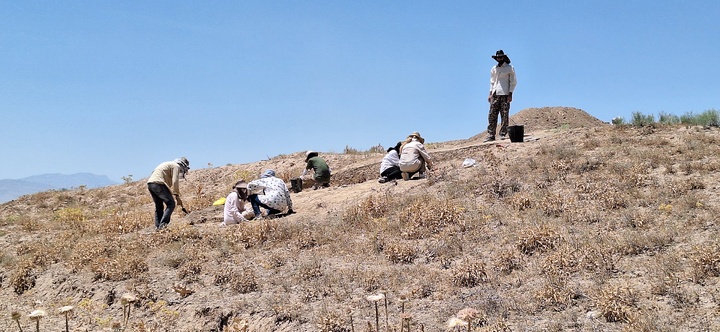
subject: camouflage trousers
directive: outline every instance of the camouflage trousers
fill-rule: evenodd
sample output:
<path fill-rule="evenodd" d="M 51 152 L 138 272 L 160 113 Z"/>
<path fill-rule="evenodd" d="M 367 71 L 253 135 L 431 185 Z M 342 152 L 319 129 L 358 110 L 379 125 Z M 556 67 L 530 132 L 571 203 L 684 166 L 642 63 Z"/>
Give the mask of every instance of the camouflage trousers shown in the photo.
<path fill-rule="evenodd" d="M 494 138 L 496 133 L 498 118 L 498 114 L 501 118 L 501 125 L 499 133 L 502 137 L 503 136 L 507 135 L 507 131 L 509 116 L 510 103 L 508 100 L 509 95 L 494 95 L 491 101 L 488 119 L 487 135 Z"/>

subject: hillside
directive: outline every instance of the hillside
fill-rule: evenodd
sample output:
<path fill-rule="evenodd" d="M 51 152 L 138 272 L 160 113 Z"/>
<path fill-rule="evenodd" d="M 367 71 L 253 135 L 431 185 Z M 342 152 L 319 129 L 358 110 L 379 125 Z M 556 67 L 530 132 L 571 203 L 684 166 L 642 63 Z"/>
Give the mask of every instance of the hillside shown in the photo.
<path fill-rule="evenodd" d="M 502 141 L 482 143 L 483 133 L 465 140 L 435 143 L 427 133 L 426 146 L 437 164 L 426 179 L 381 184 L 376 181 L 382 153 L 322 154 L 334 170 L 332 188 L 293 193 L 296 215 L 220 228 L 221 209 L 210 204 L 227 194 L 237 178 L 253 179 L 270 167 L 286 180 L 303 171 L 303 151 L 256 162 L 191 171 L 180 187 L 191 214 L 176 212 L 167 231 L 154 232 L 151 202 L 144 180 L 103 188 L 37 193 L 0 205 L 1 287 L 0 308 L 4 315 L 1 331 L 18 330 L 10 312 L 20 312 L 23 331 L 34 330 L 26 315 L 37 308 L 47 311 L 42 330 L 62 330 L 66 319 L 56 312 L 63 305 L 75 306 L 70 325 L 72 331 L 96 331 L 127 326 L 126 331 L 376 331 L 408 331 L 449 331 L 448 321 L 462 310 L 477 331 L 720 331 L 718 280 L 720 273 L 720 243 L 717 239 L 720 132 L 718 128 L 653 126 L 640 128 L 608 125 L 577 108 L 555 107 L 526 109 L 511 116 L 513 122 L 525 124 L 525 143 Z M 122 295 L 136 296 L 126 323 Z M 476 167 L 462 168 L 465 158 L 476 159 Z M 385 299 L 370 301 L 382 293 Z"/>

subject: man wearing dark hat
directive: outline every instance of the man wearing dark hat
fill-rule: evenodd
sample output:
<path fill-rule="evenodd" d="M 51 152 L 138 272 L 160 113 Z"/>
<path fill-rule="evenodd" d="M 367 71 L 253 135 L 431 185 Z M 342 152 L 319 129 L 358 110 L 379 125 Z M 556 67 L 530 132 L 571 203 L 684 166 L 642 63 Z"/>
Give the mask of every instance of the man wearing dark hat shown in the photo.
<path fill-rule="evenodd" d="M 501 127 L 499 132 L 502 140 L 506 138 L 509 118 L 509 108 L 512 101 L 513 93 L 517 83 L 514 67 L 510 65 L 510 59 L 504 54 L 503 50 L 498 50 L 492 58 L 497 61 L 497 65 L 493 66 L 491 70 L 490 90 L 488 98 L 490 105 L 488 120 L 487 135 L 484 142 L 494 141 L 497 127 L 498 115 L 501 117 Z"/>
<path fill-rule="evenodd" d="M 147 185 L 155 205 L 155 226 L 157 230 L 164 228 L 170 223 L 170 219 L 177 203 L 186 214 L 187 212 L 180 198 L 179 184 L 179 180 L 185 178 L 185 174 L 189 171 L 189 162 L 184 156 L 173 161 L 163 162 L 155 168 L 148 180 Z"/>

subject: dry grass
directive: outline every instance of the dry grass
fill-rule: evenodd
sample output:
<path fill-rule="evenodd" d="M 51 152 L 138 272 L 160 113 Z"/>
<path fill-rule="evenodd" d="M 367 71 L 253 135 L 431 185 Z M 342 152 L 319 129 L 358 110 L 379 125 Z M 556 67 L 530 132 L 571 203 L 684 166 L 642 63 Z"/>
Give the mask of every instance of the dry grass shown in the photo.
<path fill-rule="evenodd" d="M 475 313 L 473 331 L 661 331 L 719 329 L 720 244 L 716 241 L 720 160 L 719 132 L 661 126 L 633 130 L 629 128 L 565 129 L 540 142 L 506 146 L 482 145 L 457 152 L 448 144 L 435 147 L 443 158 L 428 181 L 388 184 L 352 191 L 357 179 L 342 174 L 367 167 L 367 157 L 375 168 L 375 154 L 327 155 L 339 177 L 349 179 L 345 188 L 297 194 L 296 216 L 220 228 L 211 220 L 218 212 L 209 206 L 238 178 L 250 180 L 268 167 L 287 179 L 302 169 L 301 155 L 281 156 L 254 165 L 230 166 L 194 171 L 196 178 L 183 184 L 192 216 L 176 216 L 165 231 L 151 232 L 151 206 L 143 183 L 132 183 L 107 189 L 40 193 L 30 198 L 38 204 L 21 206 L 22 201 L 3 205 L 0 216 L 1 238 L 7 248 L 0 255 L 2 290 L 7 312 L 33 309 L 35 300 L 41 300 L 47 309 L 74 304 L 78 322 L 91 329 L 111 328 L 119 319 L 119 293 L 130 292 L 138 297 L 129 323 L 132 331 L 197 330 L 254 331 L 376 331 L 376 321 L 382 331 L 440 331 L 446 329 L 448 320 L 462 310 Z M 367 296 L 381 293 L 387 301 L 387 315 L 382 301 L 377 315 Z M 479 166 L 460 170 L 456 166 L 471 152 Z M 352 199 L 324 201 L 342 192 Z M 194 222 L 185 221 L 198 213 L 205 219 Z M 110 200 L 112 205 L 98 206 L 98 200 Z M 45 317 L 60 324 L 61 317 Z"/>

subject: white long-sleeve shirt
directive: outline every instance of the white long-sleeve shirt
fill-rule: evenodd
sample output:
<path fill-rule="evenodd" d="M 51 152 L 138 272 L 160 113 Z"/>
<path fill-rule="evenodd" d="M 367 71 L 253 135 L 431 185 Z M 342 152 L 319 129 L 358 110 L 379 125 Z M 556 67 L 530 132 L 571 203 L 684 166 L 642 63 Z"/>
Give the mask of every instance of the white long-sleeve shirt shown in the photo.
<path fill-rule="evenodd" d="M 490 90 L 490 94 L 499 95 L 507 95 L 512 94 L 517 84 L 517 81 L 515 71 L 513 66 L 507 63 L 505 63 L 501 66 L 496 65 L 492 67 L 491 71 Z"/>
<path fill-rule="evenodd" d="M 394 166 L 398 166 L 399 164 L 400 159 L 397 151 L 393 149 L 384 156 L 381 163 L 380 168 L 380 172 L 381 174 L 386 170 Z"/>
<path fill-rule="evenodd" d="M 258 199 L 264 204 L 274 209 L 286 212 L 288 210 L 293 208 L 292 202 L 289 191 L 284 181 L 274 176 L 271 176 L 254 180 L 248 183 L 248 192 L 252 194 L 258 194 Z"/>
<path fill-rule="evenodd" d="M 241 214 L 245 210 L 245 201 L 239 199 L 239 196 L 237 192 L 233 190 L 226 198 L 224 209 L 224 221 L 226 225 L 235 224 L 248 220 Z"/>

